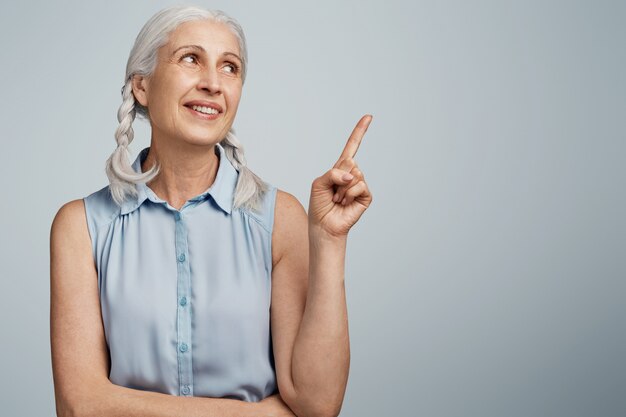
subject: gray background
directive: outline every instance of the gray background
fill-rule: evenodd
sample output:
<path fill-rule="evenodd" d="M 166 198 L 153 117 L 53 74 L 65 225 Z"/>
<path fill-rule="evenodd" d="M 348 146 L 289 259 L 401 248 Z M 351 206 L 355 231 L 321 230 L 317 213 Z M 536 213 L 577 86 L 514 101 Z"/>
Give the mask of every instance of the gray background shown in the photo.
<path fill-rule="evenodd" d="M 350 233 L 346 273 L 352 356 L 350 378 L 341 416 L 626 416 L 626 304 L 625 219 L 626 7 L 623 1 L 400 1 L 236 2 L 214 1 L 197 3 L 225 11 L 241 21 L 249 41 L 250 67 L 235 127 L 246 148 L 249 165 L 261 177 L 298 197 L 306 208 L 311 181 L 333 165 L 358 118 L 368 112 L 375 117 L 356 157 L 375 197 L 372 205 Z M 107 184 L 103 163 L 115 147 L 114 134 L 126 59 L 139 28 L 168 1 L 56 1 L 6 2 L 0 17 L 2 151 L 0 157 L 2 200 L 1 278 L 1 414 L 7 416 L 53 416 L 54 404 L 49 338 L 49 228 L 61 204 L 85 196 Z M 150 142 L 147 124 L 136 121 L 133 156 Z"/>

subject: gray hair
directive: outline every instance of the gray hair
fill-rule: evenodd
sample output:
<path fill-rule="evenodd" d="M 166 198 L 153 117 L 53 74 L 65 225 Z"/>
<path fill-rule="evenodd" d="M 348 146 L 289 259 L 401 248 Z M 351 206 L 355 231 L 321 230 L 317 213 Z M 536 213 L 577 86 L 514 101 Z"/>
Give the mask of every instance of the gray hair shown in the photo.
<path fill-rule="evenodd" d="M 136 184 L 149 182 L 159 173 L 160 167 L 158 162 L 149 170 L 144 173 L 135 172 L 130 164 L 128 147 L 134 136 L 132 125 L 136 115 L 149 121 L 148 110 L 136 100 L 132 91 L 132 79 L 135 74 L 146 76 L 151 75 L 156 67 L 159 48 L 167 43 L 170 33 L 184 22 L 199 20 L 211 20 L 226 24 L 237 37 L 242 61 L 242 83 L 245 82 L 247 63 L 247 47 L 243 30 L 237 21 L 219 10 L 211 10 L 192 6 L 176 5 L 161 10 L 151 17 L 140 31 L 128 58 L 125 81 L 122 90 L 122 102 L 117 114 L 119 125 L 115 132 L 117 147 L 106 163 L 106 173 L 109 179 L 111 195 L 116 203 L 121 206 L 128 196 L 137 197 Z M 234 208 L 242 207 L 251 210 L 259 210 L 264 193 L 269 189 L 267 184 L 247 167 L 243 148 L 232 128 L 220 142 L 228 159 L 239 173 L 234 198 Z"/>

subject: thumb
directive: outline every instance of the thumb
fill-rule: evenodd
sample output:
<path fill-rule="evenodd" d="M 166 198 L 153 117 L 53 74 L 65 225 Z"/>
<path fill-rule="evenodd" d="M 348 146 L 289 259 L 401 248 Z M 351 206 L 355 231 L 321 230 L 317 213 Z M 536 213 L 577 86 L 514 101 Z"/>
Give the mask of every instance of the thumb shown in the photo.
<path fill-rule="evenodd" d="M 353 175 L 346 171 L 336 168 L 332 168 L 323 175 L 319 177 L 314 181 L 314 185 L 323 188 L 332 188 L 333 185 L 345 185 L 351 181 L 354 177 Z"/>

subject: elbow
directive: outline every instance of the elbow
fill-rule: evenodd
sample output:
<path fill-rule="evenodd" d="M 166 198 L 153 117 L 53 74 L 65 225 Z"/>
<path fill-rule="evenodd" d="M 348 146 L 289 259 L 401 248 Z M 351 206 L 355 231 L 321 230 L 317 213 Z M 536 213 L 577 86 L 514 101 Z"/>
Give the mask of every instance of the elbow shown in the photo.
<path fill-rule="evenodd" d="M 102 415 L 102 410 L 98 409 L 98 404 L 105 404 L 100 398 L 106 391 L 106 387 L 101 385 L 96 386 L 92 385 L 88 385 L 70 394 L 66 395 L 58 396 L 56 400 L 56 409 L 57 417 L 93 417 Z"/>
<path fill-rule="evenodd" d="M 339 416 L 342 406 L 342 402 L 330 401 L 324 401 L 319 398 L 312 398 L 308 400 L 301 397 L 294 400 L 289 403 L 287 403 L 294 412 L 297 417 L 335 417 Z"/>
<path fill-rule="evenodd" d="M 92 413 L 86 410 L 85 404 L 81 404 L 77 402 L 73 402 L 60 400 L 56 400 L 56 417 L 89 417 Z"/>
<path fill-rule="evenodd" d="M 321 392 L 314 395 L 300 396 L 297 397 L 298 404 L 302 407 L 300 408 L 309 411 L 303 415 L 306 417 L 335 417 L 339 416 L 342 407 L 343 399 L 343 395 L 339 395 L 339 393 L 326 393 L 329 395 L 323 395 Z M 300 417 L 300 414 L 295 413 Z"/>
<path fill-rule="evenodd" d="M 102 415 L 96 408 L 94 405 L 95 403 L 93 399 L 84 399 L 80 401 L 76 401 L 71 404 L 69 404 L 62 408 L 63 412 L 56 415 L 59 417 L 93 417 L 98 415 Z"/>
<path fill-rule="evenodd" d="M 340 407 L 337 408 L 326 408 L 315 411 L 313 411 L 309 413 L 302 414 L 302 417 L 339 417 Z M 301 415 L 297 414 L 298 417 L 301 417 Z"/>
<path fill-rule="evenodd" d="M 341 404 L 337 405 L 330 405 L 329 403 L 329 405 L 317 411 L 314 415 L 316 417 L 338 417 L 340 413 L 341 409 Z"/>
<path fill-rule="evenodd" d="M 56 403 L 56 416 L 59 417 L 73 417 L 74 415 L 68 405 L 61 402 L 57 400 Z"/>
<path fill-rule="evenodd" d="M 59 385 L 55 383 L 55 401 L 56 417 L 74 417 L 78 415 L 75 409 L 74 404 L 74 400 L 71 396 L 67 395 L 66 390 L 60 389 Z"/>
<path fill-rule="evenodd" d="M 292 383 L 279 378 L 278 383 L 279 392 L 283 400 L 297 417 L 337 417 L 341 411 L 344 395 L 344 391 L 332 393 L 308 388 L 298 388 Z"/>
<path fill-rule="evenodd" d="M 78 417 L 83 415 L 82 410 L 78 410 L 74 403 L 69 400 L 56 398 L 56 417 Z"/>

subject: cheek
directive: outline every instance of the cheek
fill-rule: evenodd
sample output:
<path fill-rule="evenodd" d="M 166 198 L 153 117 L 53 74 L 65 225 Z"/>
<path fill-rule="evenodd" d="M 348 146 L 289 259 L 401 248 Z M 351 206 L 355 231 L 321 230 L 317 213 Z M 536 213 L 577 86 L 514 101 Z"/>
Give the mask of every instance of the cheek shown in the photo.
<path fill-rule="evenodd" d="M 229 103 L 231 107 L 236 107 L 238 104 L 240 100 L 241 96 L 241 89 L 242 88 L 233 86 L 228 92 Z"/>
<path fill-rule="evenodd" d="M 179 111 L 180 101 L 185 87 L 181 84 L 180 80 L 166 80 L 156 92 L 157 97 L 154 97 L 158 104 L 159 111 L 165 113 L 164 116 L 170 118 L 174 118 L 177 111 Z"/>

